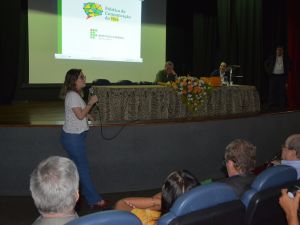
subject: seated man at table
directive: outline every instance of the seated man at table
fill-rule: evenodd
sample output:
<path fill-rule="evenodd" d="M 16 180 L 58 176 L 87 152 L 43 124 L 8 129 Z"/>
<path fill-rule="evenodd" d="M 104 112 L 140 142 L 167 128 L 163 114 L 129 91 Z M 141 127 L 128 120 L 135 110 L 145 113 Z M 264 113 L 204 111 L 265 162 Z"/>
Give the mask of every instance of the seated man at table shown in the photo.
<path fill-rule="evenodd" d="M 156 75 L 156 77 L 155 82 L 159 84 L 160 83 L 165 83 L 171 81 L 175 81 L 177 77 L 177 75 L 174 69 L 174 65 L 173 62 L 169 61 L 168 60 L 165 64 L 165 68 L 164 69 L 159 71 Z"/>
<path fill-rule="evenodd" d="M 222 61 L 219 67 L 219 69 L 213 71 L 210 75 L 213 76 L 217 76 L 221 78 L 221 80 L 222 84 L 226 83 L 226 80 L 228 83 L 228 77 L 229 75 L 227 73 L 227 63 L 223 62 Z"/>
<path fill-rule="evenodd" d="M 235 139 L 226 147 L 225 154 L 225 160 L 228 177 L 219 181 L 227 184 L 231 186 L 238 196 L 241 197 L 243 193 L 249 189 L 253 180 L 254 180 L 255 176 L 252 172 L 255 167 L 256 159 L 256 147 L 252 144 L 245 140 L 241 139 Z"/>

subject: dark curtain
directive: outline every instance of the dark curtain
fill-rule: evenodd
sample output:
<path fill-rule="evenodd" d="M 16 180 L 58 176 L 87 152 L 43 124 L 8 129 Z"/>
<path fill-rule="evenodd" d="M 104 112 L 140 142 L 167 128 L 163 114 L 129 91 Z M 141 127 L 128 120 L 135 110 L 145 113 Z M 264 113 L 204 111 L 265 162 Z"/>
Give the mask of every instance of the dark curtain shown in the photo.
<path fill-rule="evenodd" d="M 217 43 L 218 45 L 217 36 L 217 21 L 215 16 L 208 15 L 204 15 L 200 13 L 195 13 L 193 20 L 193 31 L 194 29 L 193 35 L 194 39 L 193 44 L 194 49 L 193 54 L 193 71 L 192 76 L 205 76 L 211 74 L 211 69 L 215 66 L 216 58 L 219 57 L 215 54 L 218 48 Z"/>
<path fill-rule="evenodd" d="M 166 29 L 166 59 L 174 62 L 175 67 L 175 71 L 180 75 L 185 75 L 191 73 L 192 51 L 192 36 L 190 35 L 192 31 L 192 25 L 191 20 L 193 13 L 187 14 L 185 13 L 189 11 L 189 4 L 178 4 L 178 2 L 173 0 L 168 0 L 167 3 Z"/>
<path fill-rule="evenodd" d="M 288 103 L 290 109 L 300 109 L 300 15 L 299 11 L 300 7 L 300 0 L 288 0 L 287 4 L 288 4 L 287 10 L 288 20 L 288 46 L 289 56 L 293 62 L 293 67 L 289 74 L 288 85 Z"/>
<path fill-rule="evenodd" d="M 241 73 L 244 77 L 244 83 L 256 85 L 259 90 L 261 89 L 260 81 L 261 79 L 263 59 L 262 58 L 262 5 L 261 0 L 235 0 L 235 13 L 236 30 L 235 30 L 237 38 L 233 41 L 236 43 L 235 49 L 237 50 L 237 60 L 241 68 Z"/>
<path fill-rule="evenodd" d="M 236 49 L 236 45 L 237 35 L 236 30 L 237 26 L 236 15 L 234 11 L 235 3 L 231 0 L 218 0 L 217 3 L 217 10 L 218 32 L 218 40 L 219 40 L 217 56 L 218 61 L 217 61 L 215 66 L 219 66 L 221 60 L 229 64 L 237 64 L 237 60 Z"/>
<path fill-rule="evenodd" d="M 1 13 L 0 19 L 1 23 L 1 59 L 2 57 L 1 66 L 1 78 L 0 99 L 0 104 L 10 104 L 13 100 L 18 78 L 20 59 L 19 55 L 21 26 L 21 1 L 4 1 L 1 3 L 3 9 Z"/>
<path fill-rule="evenodd" d="M 239 83 L 256 85 L 260 90 L 260 81 L 262 70 L 262 5 L 261 0 L 216 0 L 216 11 L 215 15 L 195 14 L 194 19 L 194 30 L 193 34 L 194 40 L 194 52 L 193 57 L 194 67 L 194 73 L 201 74 L 206 74 L 218 68 L 220 61 L 224 61 L 232 65 L 240 65 L 239 74 L 233 74 L 245 76 Z"/>
<path fill-rule="evenodd" d="M 285 53 L 288 54 L 287 47 L 287 12 L 286 8 L 287 2 L 286 0 L 264 0 L 262 4 L 263 4 L 263 54 L 262 52 L 264 62 L 271 54 L 275 54 L 276 47 L 280 45 L 285 47 Z M 268 90 L 268 85 L 269 78 L 267 73 L 264 70 L 262 76 L 260 80 L 262 88 L 260 93 L 262 97 L 262 101 L 267 108 Z"/>

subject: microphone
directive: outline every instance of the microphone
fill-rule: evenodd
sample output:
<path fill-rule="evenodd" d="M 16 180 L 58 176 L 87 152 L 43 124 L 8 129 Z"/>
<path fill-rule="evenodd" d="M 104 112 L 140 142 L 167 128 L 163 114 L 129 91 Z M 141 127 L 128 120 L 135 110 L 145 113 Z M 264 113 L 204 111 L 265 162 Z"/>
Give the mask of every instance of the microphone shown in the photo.
<path fill-rule="evenodd" d="M 89 91 L 90 96 L 94 96 L 95 94 L 94 88 L 92 87 L 90 87 L 88 91 Z M 99 110 L 99 105 L 97 104 L 99 104 L 98 100 L 95 104 L 97 109 Z"/>
<path fill-rule="evenodd" d="M 89 93 L 91 96 L 95 95 L 94 88 L 92 87 L 89 88 Z"/>

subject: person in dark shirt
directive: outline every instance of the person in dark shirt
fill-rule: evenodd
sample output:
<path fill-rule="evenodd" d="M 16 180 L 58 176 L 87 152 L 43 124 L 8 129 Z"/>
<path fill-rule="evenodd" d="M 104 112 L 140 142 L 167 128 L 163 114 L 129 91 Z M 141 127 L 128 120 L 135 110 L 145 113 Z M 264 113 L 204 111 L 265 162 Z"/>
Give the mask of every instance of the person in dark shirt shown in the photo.
<path fill-rule="evenodd" d="M 211 72 L 210 76 L 216 76 L 221 78 L 222 85 L 223 84 L 227 84 L 227 83 L 229 80 L 228 70 L 227 63 L 225 62 L 221 62 L 219 67 L 220 68 Z"/>
<path fill-rule="evenodd" d="M 219 181 L 227 184 L 231 186 L 239 197 L 241 197 L 243 193 L 249 189 L 252 183 L 255 178 L 255 176 L 252 172 L 255 167 L 256 161 L 256 147 L 248 141 L 241 139 L 235 139 L 226 147 L 225 154 L 225 161 L 228 177 Z"/>
<path fill-rule="evenodd" d="M 158 74 L 157 72 L 155 82 L 158 83 L 165 83 L 171 81 L 175 81 L 177 77 L 177 75 L 174 69 L 174 65 L 173 62 L 169 61 L 168 60 L 165 64 L 165 68 L 162 70 L 158 71 Z"/>
<path fill-rule="evenodd" d="M 269 80 L 269 86 L 268 105 L 268 109 L 274 109 L 284 110 L 287 105 L 287 96 L 286 91 L 287 93 L 288 72 L 291 68 L 292 64 L 288 56 L 284 54 L 284 49 L 281 45 L 276 48 L 276 53 L 269 56 L 264 63 L 266 73 L 267 72 Z"/>

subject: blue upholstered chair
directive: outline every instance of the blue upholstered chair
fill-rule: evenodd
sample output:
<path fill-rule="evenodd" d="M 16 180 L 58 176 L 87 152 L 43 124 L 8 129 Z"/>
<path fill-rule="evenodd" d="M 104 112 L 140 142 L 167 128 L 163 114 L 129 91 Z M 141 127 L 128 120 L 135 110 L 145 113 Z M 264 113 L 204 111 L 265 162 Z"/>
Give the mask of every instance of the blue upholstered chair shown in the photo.
<path fill-rule="evenodd" d="M 115 210 L 108 210 L 110 211 L 106 211 L 89 214 L 90 215 L 83 216 L 68 223 L 65 225 L 142 225 L 142 224 L 138 218 L 133 214 L 128 212 Z"/>
<path fill-rule="evenodd" d="M 193 189 L 178 198 L 175 202 L 170 211 L 161 217 L 158 222 L 158 225 L 175 224 L 185 225 L 190 224 L 195 224 L 199 225 L 204 224 L 212 224 L 216 225 L 220 224 L 225 225 L 223 224 L 239 225 L 243 223 L 244 219 L 244 212 L 245 208 L 234 192 L 231 187 L 226 184 L 222 183 L 215 182 L 210 184 L 200 186 Z"/>
<path fill-rule="evenodd" d="M 279 224 L 286 224 L 285 215 L 278 202 L 278 200 L 281 194 L 281 189 L 294 185 L 297 181 L 297 173 L 295 169 L 289 166 L 280 165 L 278 166 L 270 167 L 258 175 L 253 182 L 251 186 L 251 189 L 244 193 L 241 199 L 246 208 L 246 213 L 245 220 L 247 225 L 251 225 L 270 224 L 274 225 Z"/>

